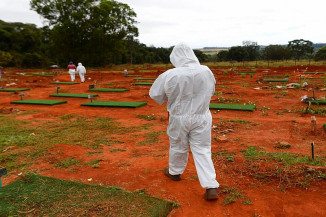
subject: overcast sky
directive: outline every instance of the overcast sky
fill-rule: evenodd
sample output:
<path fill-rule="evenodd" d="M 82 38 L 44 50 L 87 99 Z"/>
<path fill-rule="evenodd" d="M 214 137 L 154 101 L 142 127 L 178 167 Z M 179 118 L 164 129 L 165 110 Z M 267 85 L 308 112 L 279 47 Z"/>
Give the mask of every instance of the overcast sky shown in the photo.
<path fill-rule="evenodd" d="M 138 40 L 148 46 L 163 47 L 170 47 L 181 41 L 187 43 L 193 48 L 212 47 L 210 46 L 226 47 L 242 45 L 242 42 L 247 40 L 256 42 L 260 45 L 279 44 L 286 44 L 290 41 L 296 39 L 303 39 L 312 41 L 314 43 L 326 43 L 326 0 L 272 0 L 268 1 L 260 0 L 200 0 L 118 0 L 121 2 L 126 3 L 137 13 L 137 17 L 139 33 Z M 9 22 L 14 22 L 33 23 L 40 27 L 42 26 L 42 18 L 35 12 L 30 10 L 29 0 L 0 0 L 0 19 Z"/>

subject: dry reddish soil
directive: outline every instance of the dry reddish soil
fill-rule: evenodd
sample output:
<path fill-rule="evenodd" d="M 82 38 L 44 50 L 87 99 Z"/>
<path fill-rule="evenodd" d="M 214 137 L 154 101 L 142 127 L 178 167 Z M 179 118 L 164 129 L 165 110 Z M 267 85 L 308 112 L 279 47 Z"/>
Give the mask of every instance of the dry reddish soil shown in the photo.
<path fill-rule="evenodd" d="M 212 97 L 212 102 L 218 102 L 221 97 L 237 103 L 255 103 L 257 108 L 254 112 L 223 110 L 211 110 L 213 118 L 212 145 L 212 152 L 217 153 L 223 150 L 234 154 L 234 161 L 226 161 L 224 156 L 213 157 L 218 182 L 223 186 L 219 190 L 219 200 L 207 203 L 203 198 L 204 191 L 199 183 L 191 153 L 187 167 L 180 182 L 171 181 L 163 175 L 163 168 L 168 165 L 169 140 L 167 134 L 160 135 L 158 144 L 141 146 L 136 144 L 144 139 L 145 132 L 138 132 L 134 135 L 126 133 L 122 135 L 112 135 L 117 139 L 125 143 L 112 146 L 102 146 L 100 168 L 93 168 L 89 166 L 76 166 L 73 170 L 53 168 L 52 157 L 58 160 L 75 156 L 86 162 L 99 157 L 86 155 L 90 150 L 77 145 L 57 144 L 49 150 L 49 155 L 35 163 L 32 169 L 38 171 L 41 175 L 88 183 L 88 179 L 92 178 L 92 183 L 101 183 L 107 186 L 115 185 L 130 191 L 145 189 L 148 195 L 177 202 L 181 206 L 172 211 L 169 216 L 273 216 L 277 217 L 326 216 L 326 195 L 325 180 L 317 179 L 304 188 L 286 183 L 279 177 L 263 180 L 257 179 L 240 151 L 250 146 L 260 147 L 269 152 L 286 152 L 310 155 L 311 141 L 315 142 L 315 156 L 326 157 L 326 138 L 322 125 L 326 123 L 326 116 L 316 115 L 317 124 L 316 133 L 312 132 L 311 115 L 301 111 L 307 106 L 299 100 L 302 95 L 313 96 L 313 88 L 315 88 L 315 97 L 322 97 L 326 95 L 323 89 L 325 85 L 324 80 L 310 80 L 307 88 L 281 89 L 270 88 L 284 83 L 257 82 L 264 75 L 290 75 L 290 82 L 300 82 L 300 76 L 316 77 L 325 75 L 308 75 L 303 73 L 307 66 L 299 67 L 257 68 L 257 72 L 252 76 L 237 75 L 236 72 L 252 70 L 247 68 L 238 68 L 227 73 L 228 68 L 211 68 L 217 81 L 216 90 L 219 94 Z M 76 114 L 94 117 L 102 116 L 110 117 L 126 126 L 138 126 L 148 123 L 152 124 L 150 131 L 165 131 L 168 124 L 166 105 L 160 106 L 150 99 L 148 94 L 150 86 L 134 86 L 135 77 L 123 77 L 123 70 L 102 69 L 90 71 L 85 83 L 74 85 L 63 85 L 49 84 L 54 77 L 24 77 L 16 73 L 32 71 L 11 69 L 3 76 L 7 81 L 0 82 L 1 87 L 11 83 L 17 83 L 11 88 L 22 87 L 32 88 L 30 91 L 24 91 L 24 99 L 64 99 L 49 97 L 49 94 L 55 93 L 55 86 L 61 86 L 60 92 L 79 93 L 89 93 L 87 88 L 97 80 L 97 87 L 120 88 L 127 88 L 131 91 L 116 93 L 99 92 L 98 101 L 127 101 L 148 102 L 146 106 L 138 108 L 108 108 L 79 106 L 89 99 L 67 98 L 68 103 L 54 106 L 28 105 L 17 105 L 9 103 L 19 99 L 18 93 L 0 92 L 0 108 L 4 109 L 25 111 L 39 109 L 43 112 L 16 117 L 29 120 L 40 119 L 54 120 L 60 116 L 67 114 Z M 223 189 L 235 187 L 253 204 L 244 204 L 242 197 L 233 203 L 226 205 L 222 204 L 227 196 Z M 135 70 L 129 74 L 137 74 L 149 78 L 156 77 L 167 69 L 159 68 L 147 68 L 146 71 Z M 263 171 L 269 168 L 273 163 L 258 160 L 253 166 Z M 64 70 L 54 78 L 60 81 L 70 81 L 70 77 Z M 326 72 L 326 66 L 308 66 L 307 71 Z M 280 140 L 291 144 L 290 149 L 274 149 Z M 4 185 L 18 179 L 17 173 L 2 179 Z M 157 116 L 156 120 L 148 121 L 137 117 L 137 115 L 153 115 Z M 125 152 L 109 152 L 112 147 L 125 149 Z M 246 120 L 250 123 L 227 122 L 227 120 Z M 299 181 L 303 178 L 295 176 L 286 178 Z M 17 74 L 17 77 L 5 77 L 10 74 Z M 79 76 L 75 79 L 79 82 Z"/>

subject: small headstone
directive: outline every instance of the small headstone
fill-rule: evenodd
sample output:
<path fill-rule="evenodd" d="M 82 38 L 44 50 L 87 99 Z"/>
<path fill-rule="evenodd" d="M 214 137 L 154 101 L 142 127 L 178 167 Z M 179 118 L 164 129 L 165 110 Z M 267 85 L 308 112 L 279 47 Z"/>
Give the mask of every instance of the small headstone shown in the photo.
<path fill-rule="evenodd" d="M 23 99 L 24 95 L 25 94 L 21 94 L 19 95 L 21 100 Z"/>
<path fill-rule="evenodd" d="M 88 97 L 91 101 L 92 104 L 93 95 L 88 95 Z"/>

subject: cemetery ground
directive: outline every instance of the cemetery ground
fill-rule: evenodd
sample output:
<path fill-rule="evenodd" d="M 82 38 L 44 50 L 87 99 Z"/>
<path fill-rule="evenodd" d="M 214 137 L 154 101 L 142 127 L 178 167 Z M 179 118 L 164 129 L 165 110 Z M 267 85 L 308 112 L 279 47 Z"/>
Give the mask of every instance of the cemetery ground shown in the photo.
<path fill-rule="evenodd" d="M 125 202 L 125 196 L 113 200 L 101 195 L 100 199 L 87 206 L 76 206 L 59 215 L 112 216 L 137 215 L 162 216 L 206 216 L 326 216 L 325 202 L 326 198 L 326 106 L 322 104 L 326 95 L 326 66 L 264 67 L 224 67 L 210 66 L 216 78 L 216 90 L 211 103 L 256 105 L 254 111 L 210 109 L 213 117 L 212 136 L 212 156 L 218 181 L 221 185 L 218 191 L 219 197 L 218 201 L 208 202 L 203 199 L 204 190 L 199 183 L 193 159 L 190 153 L 187 167 L 180 182 L 174 182 L 163 175 L 163 168 L 168 166 L 169 142 L 166 130 L 168 123 L 166 104 L 159 106 L 149 96 L 150 83 L 161 73 L 168 69 L 171 65 L 143 65 L 100 69 L 92 69 L 88 71 L 85 83 L 81 83 L 77 75 L 76 80 L 77 84 L 67 84 L 58 82 L 69 82 L 70 78 L 66 70 L 27 70 L 7 69 L 0 82 L 3 89 L 24 88 L 28 90 L 0 91 L 0 167 L 6 167 L 8 175 L 1 177 L 3 187 L 0 192 L 18 180 L 24 184 L 36 179 L 33 174 L 69 181 L 84 183 L 89 186 L 122 188 L 127 191 L 162 199 L 168 202 L 165 213 L 145 214 L 144 207 L 153 203 L 151 198 L 148 203 L 138 199 L 128 207 L 133 211 L 127 214 L 122 210 L 126 209 L 117 201 Z M 91 101 L 145 102 L 147 104 L 136 108 L 80 106 Z M 50 203 L 44 199 L 18 208 L 14 214 L 24 216 L 36 216 L 43 212 L 44 204 Z M 46 100 L 62 100 L 67 102 L 59 105 L 12 104 L 12 102 L 29 99 Z M 56 93 L 79 94 L 97 94 L 94 98 L 49 96 Z M 119 92 L 98 92 L 88 90 L 91 84 L 94 88 L 117 89 L 126 89 Z M 85 190 L 83 194 L 71 196 L 82 204 L 89 200 L 84 195 L 93 194 Z M 305 96 L 319 100 L 319 104 L 301 102 L 301 97 Z M 60 210 L 63 205 L 59 198 L 50 209 Z M 128 68 L 129 75 L 124 77 L 124 67 Z M 60 198 L 65 199 L 67 195 L 62 194 Z M 312 142 L 314 150 L 312 157 Z M 143 85 L 134 83 L 147 83 Z"/>

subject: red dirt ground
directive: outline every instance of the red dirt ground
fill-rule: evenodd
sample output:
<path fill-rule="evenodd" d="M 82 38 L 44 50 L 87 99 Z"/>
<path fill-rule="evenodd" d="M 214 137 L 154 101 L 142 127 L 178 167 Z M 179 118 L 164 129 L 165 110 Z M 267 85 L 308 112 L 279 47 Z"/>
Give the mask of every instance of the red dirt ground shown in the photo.
<path fill-rule="evenodd" d="M 169 147 L 168 136 L 163 133 L 158 143 L 153 145 L 138 146 L 137 142 L 144 140 L 144 135 L 140 134 L 113 135 L 124 144 L 115 144 L 113 148 L 124 148 L 125 152 L 110 152 L 111 147 L 103 145 L 100 166 L 96 168 L 84 166 L 76 166 L 74 170 L 54 168 L 50 161 L 76 156 L 83 161 L 87 161 L 98 158 L 98 156 L 87 156 L 86 152 L 93 151 L 77 145 L 56 144 L 50 151 L 49 155 L 35 163 L 32 169 L 38 171 L 42 175 L 64 179 L 89 183 L 88 179 L 92 178 L 92 183 L 101 183 L 107 186 L 115 185 L 130 191 L 145 189 L 148 195 L 177 202 L 181 206 L 172 211 L 169 216 L 269 216 L 281 217 L 318 216 L 326 216 L 326 195 L 325 180 L 311 183 L 307 188 L 290 187 L 283 190 L 277 179 L 262 183 L 249 174 L 243 169 L 247 163 L 242 156 L 241 150 L 249 146 L 263 147 L 268 152 L 286 152 L 310 155 L 311 144 L 314 140 L 316 147 L 315 156 L 326 157 L 326 144 L 324 132 L 322 125 L 326 123 L 326 116 L 316 115 L 317 123 L 317 133 L 313 134 L 311 124 L 311 114 L 305 114 L 299 111 L 305 109 L 305 104 L 300 101 L 300 97 L 304 95 L 313 96 L 312 88 L 317 88 L 314 95 L 321 97 L 326 95 L 321 89 L 326 87 L 324 80 L 315 81 L 306 88 L 280 90 L 268 88 L 277 85 L 285 85 L 281 83 L 256 82 L 262 75 L 290 75 L 290 82 L 300 82 L 299 75 L 309 77 L 321 75 L 307 75 L 302 72 L 307 66 L 301 67 L 258 68 L 256 73 L 252 77 L 237 75 L 233 72 L 224 73 L 228 68 L 212 68 L 217 82 L 215 91 L 221 94 L 213 96 L 212 102 L 217 102 L 220 97 L 232 100 L 238 99 L 240 103 L 254 102 L 258 108 L 253 112 L 222 110 L 224 111 L 211 110 L 215 127 L 212 134 L 212 153 L 224 150 L 235 153 L 234 162 L 223 161 L 213 158 L 217 179 L 222 186 L 236 187 L 252 201 L 251 205 L 244 205 L 241 198 L 229 205 L 222 205 L 226 195 L 220 191 L 218 201 L 208 202 L 203 199 L 204 189 L 200 187 L 191 153 L 187 168 L 180 182 L 173 182 L 163 175 L 163 168 L 168 165 L 168 155 Z M 160 106 L 150 99 L 148 94 L 150 86 L 142 86 L 132 85 L 136 77 L 124 77 L 122 73 L 112 72 L 108 69 L 90 71 L 85 83 L 74 85 L 62 85 L 50 84 L 54 77 L 24 77 L 20 75 L 16 77 L 6 77 L 6 75 L 29 71 L 8 70 L 3 77 L 8 81 L 0 81 L 0 87 L 10 83 L 17 83 L 10 88 L 23 87 L 31 88 L 31 91 L 24 91 L 24 99 L 63 99 L 48 96 L 55 92 L 55 86 L 61 86 L 60 92 L 79 93 L 88 93 L 88 86 L 98 80 L 98 86 L 113 88 L 127 88 L 131 91 L 119 93 L 105 93 L 99 92 L 99 97 L 95 100 L 104 101 L 139 101 L 148 102 L 146 106 L 138 108 L 119 108 L 85 107 L 80 105 L 89 99 L 65 98 L 69 103 L 52 106 L 30 105 L 16 105 L 9 103 L 19 99 L 18 93 L 0 92 L 1 101 L 0 108 L 24 111 L 35 109 L 43 110 L 37 114 L 18 116 L 27 120 L 40 119 L 49 119 L 54 120 L 59 116 L 70 114 L 111 117 L 125 126 L 137 126 L 149 123 L 153 124 L 152 131 L 165 131 L 168 124 L 166 105 Z M 135 70 L 132 74 L 137 74 L 146 77 L 156 77 L 166 69 L 148 68 L 146 72 Z M 278 150 L 273 147 L 280 141 L 288 142 L 292 145 L 290 149 Z M 70 81 L 69 75 L 65 71 L 54 78 L 60 81 Z M 17 174 L 12 174 L 2 180 L 5 185 L 19 178 Z M 326 72 L 326 67 L 320 66 L 309 66 L 308 71 Z M 138 118 L 137 115 L 153 115 L 159 118 L 149 121 Z M 252 123 L 227 122 L 221 123 L 221 120 L 248 120 Z M 252 70 L 247 68 L 238 68 L 236 72 Z M 253 89 L 262 86 L 261 90 Z M 100 71 L 107 72 L 100 75 Z M 79 82 L 79 76 L 75 79 Z M 258 166 L 264 167 L 263 163 Z M 295 112 L 285 112 L 290 110 Z"/>

